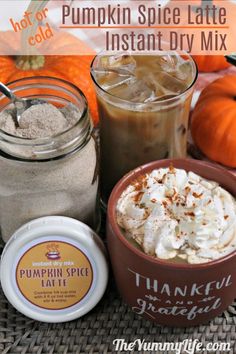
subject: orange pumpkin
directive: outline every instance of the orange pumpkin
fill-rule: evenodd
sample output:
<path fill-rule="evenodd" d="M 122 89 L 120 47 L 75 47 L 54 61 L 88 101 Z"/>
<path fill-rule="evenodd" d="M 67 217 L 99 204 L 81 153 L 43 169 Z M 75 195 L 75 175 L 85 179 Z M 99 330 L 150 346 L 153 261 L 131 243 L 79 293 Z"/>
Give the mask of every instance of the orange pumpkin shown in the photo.
<path fill-rule="evenodd" d="M 192 115 L 191 126 L 191 131 L 194 141 L 200 150 L 209 158 L 227 166 L 236 168 L 236 97 L 236 75 L 227 75 L 210 84 L 203 90 L 200 96 Z"/>
<path fill-rule="evenodd" d="M 95 124 L 98 122 L 98 113 L 97 109 L 96 96 L 90 76 L 90 64 L 94 56 L 81 56 L 75 55 L 61 56 L 49 55 L 45 56 L 41 55 L 37 56 L 19 56 L 0 56 L 0 81 L 5 83 L 22 78 L 36 76 L 51 76 L 64 79 L 71 82 L 81 89 L 88 100 L 89 105 L 92 118 Z M 10 31 L 8 32 L 0 32 L 0 52 L 3 46 L 10 45 L 12 49 L 12 53 L 17 53 L 18 47 L 20 41 L 16 41 L 14 33 Z M 72 45 L 79 45 L 77 38 L 67 33 L 58 33 L 56 39 L 54 37 L 53 46 L 59 46 L 62 51 L 65 46 Z"/>
<path fill-rule="evenodd" d="M 210 56 L 204 55 L 195 55 L 193 57 L 197 65 L 199 71 L 202 72 L 213 72 L 225 69 L 229 67 L 230 65 L 226 60 L 224 56 L 222 55 L 208 55 Z"/>

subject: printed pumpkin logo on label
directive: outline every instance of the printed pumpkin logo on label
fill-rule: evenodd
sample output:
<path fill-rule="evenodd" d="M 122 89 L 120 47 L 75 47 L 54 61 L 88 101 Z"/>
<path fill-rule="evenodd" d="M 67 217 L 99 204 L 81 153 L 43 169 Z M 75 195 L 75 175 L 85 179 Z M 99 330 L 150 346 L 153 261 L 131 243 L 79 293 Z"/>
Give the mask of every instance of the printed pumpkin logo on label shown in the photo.
<path fill-rule="evenodd" d="M 22 256 L 18 262 L 16 269 L 16 282 L 21 294 L 26 299 L 32 304 L 41 308 L 51 310 L 59 310 L 68 308 L 77 304 L 88 294 L 93 282 L 93 270 L 90 262 L 88 258 L 80 249 L 73 245 L 62 241 L 56 242 L 43 242 L 28 249 Z"/>

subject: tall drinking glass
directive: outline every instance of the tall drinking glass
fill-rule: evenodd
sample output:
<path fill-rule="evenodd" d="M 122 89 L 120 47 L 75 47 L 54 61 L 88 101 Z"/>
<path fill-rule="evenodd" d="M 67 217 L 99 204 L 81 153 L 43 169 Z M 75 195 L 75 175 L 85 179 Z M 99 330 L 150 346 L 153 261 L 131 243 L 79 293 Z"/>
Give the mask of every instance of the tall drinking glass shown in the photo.
<path fill-rule="evenodd" d="M 91 75 L 95 85 L 97 97 L 100 121 L 101 151 L 101 194 L 102 202 L 106 206 L 111 190 L 119 179 L 125 174 L 139 165 L 155 160 L 169 158 L 182 158 L 187 156 L 187 133 L 190 107 L 193 90 L 197 75 L 197 68 L 191 56 L 174 52 L 164 52 L 159 55 L 137 55 L 133 56 L 121 53 L 114 55 L 101 54 L 95 57 L 91 66 Z"/>

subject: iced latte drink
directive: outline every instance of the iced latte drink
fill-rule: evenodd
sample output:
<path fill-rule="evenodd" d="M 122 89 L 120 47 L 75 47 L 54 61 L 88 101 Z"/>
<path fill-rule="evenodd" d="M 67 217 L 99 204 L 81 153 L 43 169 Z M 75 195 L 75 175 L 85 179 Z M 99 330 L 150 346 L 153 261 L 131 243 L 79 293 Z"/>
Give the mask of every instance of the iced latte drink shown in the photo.
<path fill-rule="evenodd" d="M 110 193 L 117 181 L 127 172 L 140 165 L 157 159 L 185 157 L 187 148 L 187 134 L 189 113 L 193 88 L 197 75 L 196 65 L 189 55 L 180 55 L 175 53 L 156 55 L 140 55 L 132 56 L 124 54 L 110 55 L 99 55 L 94 59 L 91 70 L 96 89 L 99 109 L 101 142 L 101 185 L 102 201 L 106 204 Z"/>

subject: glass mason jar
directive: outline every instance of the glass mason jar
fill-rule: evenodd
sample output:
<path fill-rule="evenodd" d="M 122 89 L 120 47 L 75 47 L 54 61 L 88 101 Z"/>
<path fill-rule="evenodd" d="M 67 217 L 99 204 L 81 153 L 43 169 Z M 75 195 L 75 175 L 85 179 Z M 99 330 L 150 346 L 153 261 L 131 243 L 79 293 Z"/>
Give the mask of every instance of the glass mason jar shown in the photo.
<path fill-rule="evenodd" d="M 100 219 L 98 208 L 98 165 L 96 142 L 92 135 L 92 126 L 89 114 L 87 102 L 82 92 L 75 86 L 61 79 L 45 77 L 22 78 L 7 85 L 17 96 L 27 98 L 37 98 L 42 99 L 61 108 L 71 103 L 75 105 L 79 111 L 78 119 L 72 127 L 63 132 L 52 137 L 33 139 L 29 139 L 13 136 L 0 129 L 0 225 L 2 238 L 7 241 L 16 229 L 26 222 L 38 217 L 52 215 L 61 215 L 75 218 L 87 224 L 94 229 L 98 228 Z M 5 96 L 0 96 L 0 110 L 5 109 L 9 104 L 9 100 Z"/>

